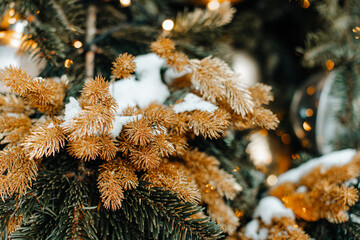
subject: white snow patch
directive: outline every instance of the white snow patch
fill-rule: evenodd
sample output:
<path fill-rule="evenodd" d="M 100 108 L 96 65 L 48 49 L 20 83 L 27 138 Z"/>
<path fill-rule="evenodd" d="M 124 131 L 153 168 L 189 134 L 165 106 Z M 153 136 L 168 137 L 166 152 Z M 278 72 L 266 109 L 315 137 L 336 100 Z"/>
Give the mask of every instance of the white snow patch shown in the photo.
<path fill-rule="evenodd" d="M 278 177 L 277 185 L 286 182 L 291 182 L 296 183 L 304 176 L 312 170 L 318 166 L 322 166 L 322 172 L 329 168 L 333 166 L 342 166 L 350 162 L 356 154 L 356 150 L 352 149 L 346 149 L 327 154 L 317 158 L 312 159 L 302 164 L 298 167 L 290 170 L 286 172 Z"/>
<path fill-rule="evenodd" d="M 142 115 L 138 115 L 136 116 L 115 116 L 115 121 L 113 125 L 113 129 L 110 132 L 110 133 L 114 139 L 115 138 L 119 135 L 122 130 L 123 126 L 130 122 L 134 121 L 142 117 Z"/>
<path fill-rule="evenodd" d="M 173 69 L 174 68 L 170 68 L 166 70 L 164 74 L 164 79 L 167 84 L 172 84 L 175 79 L 178 78 L 179 78 L 187 74 L 192 72 L 193 71 L 189 68 L 186 68 L 184 71 L 178 72 Z"/>
<path fill-rule="evenodd" d="M 253 218 L 260 217 L 261 219 L 266 225 L 270 225 L 274 217 L 280 218 L 283 217 L 291 218 L 295 219 L 295 216 L 292 210 L 288 208 L 286 208 L 283 204 L 278 198 L 270 196 L 268 196 L 262 199 L 261 199 L 258 205 L 255 210 Z"/>
<path fill-rule="evenodd" d="M 56 126 L 51 122 L 47 127 L 48 129 L 53 128 Z"/>
<path fill-rule="evenodd" d="M 303 186 L 299 186 L 296 190 L 296 192 L 300 193 L 304 193 L 308 191 L 307 187 L 302 185 Z"/>
<path fill-rule="evenodd" d="M 243 190 L 243 187 L 239 184 L 235 182 L 234 181 L 233 187 L 236 192 L 239 192 Z"/>
<path fill-rule="evenodd" d="M 264 228 L 261 228 L 259 231 L 259 221 L 255 219 L 251 221 L 246 225 L 245 230 L 244 232 L 246 237 L 255 240 L 264 240 L 267 238 L 268 234 L 268 229 Z"/>
<path fill-rule="evenodd" d="M 360 217 L 356 215 L 351 213 L 350 216 L 350 217 L 353 223 L 354 222 L 358 224 L 360 224 Z"/>
<path fill-rule="evenodd" d="M 78 101 L 73 97 L 71 97 L 69 98 L 70 102 L 65 105 L 65 112 L 62 125 L 67 125 L 69 121 L 79 114 L 80 111 L 82 110 L 80 105 Z"/>
<path fill-rule="evenodd" d="M 141 108 L 145 108 L 151 103 L 162 103 L 169 97 L 170 93 L 168 87 L 161 81 L 160 68 L 164 65 L 165 61 L 153 53 L 143 55 L 136 57 L 134 61 L 136 64 L 136 75 L 138 80 L 133 76 L 123 80 L 117 81 L 111 84 L 109 89 L 111 94 L 115 99 L 119 106 L 117 112 L 119 114 L 128 107 L 138 106 Z"/>
<path fill-rule="evenodd" d="M 347 186 L 354 185 L 358 184 L 358 179 L 356 178 L 352 178 L 344 182 L 344 186 L 345 185 Z"/>
<path fill-rule="evenodd" d="M 40 77 L 36 77 L 32 79 L 33 81 L 38 82 L 43 82 L 46 80 L 44 78 Z"/>
<path fill-rule="evenodd" d="M 173 110 L 177 113 L 181 113 L 181 112 L 198 110 L 203 111 L 209 112 L 211 113 L 218 109 L 219 108 L 215 105 L 202 99 L 196 95 L 192 93 L 188 93 L 183 99 L 184 101 L 173 106 Z"/>
<path fill-rule="evenodd" d="M 6 116 L 9 117 L 19 117 L 23 116 L 23 114 L 15 113 L 6 113 Z"/>

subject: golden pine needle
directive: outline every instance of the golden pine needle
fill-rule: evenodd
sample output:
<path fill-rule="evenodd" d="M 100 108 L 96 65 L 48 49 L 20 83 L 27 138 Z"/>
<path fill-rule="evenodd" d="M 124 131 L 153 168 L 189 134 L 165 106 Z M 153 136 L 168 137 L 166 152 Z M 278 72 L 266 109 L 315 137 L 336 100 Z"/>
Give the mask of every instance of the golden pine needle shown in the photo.
<path fill-rule="evenodd" d="M 150 142 L 154 135 L 153 134 L 153 129 L 147 120 L 143 118 L 138 118 L 138 119 L 129 123 L 124 126 L 124 133 L 129 142 L 135 145 L 145 146 L 146 145 Z"/>
<path fill-rule="evenodd" d="M 16 229 L 20 227 L 23 221 L 22 217 L 20 216 L 12 216 L 7 219 L 7 230 L 9 235 L 14 232 L 16 231 Z"/>
<path fill-rule="evenodd" d="M 160 57 L 163 58 L 167 58 L 172 55 L 175 51 L 175 44 L 172 40 L 168 38 L 161 37 L 151 44 L 151 51 L 155 53 Z"/>
<path fill-rule="evenodd" d="M 59 152 L 60 148 L 63 148 L 65 144 L 65 136 L 62 129 L 59 125 L 53 124 L 55 122 L 51 121 L 36 127 L 30 132 L 32 133 L 25 138 L 23 145 L 25 152 L 27 152 L 30 159 L 34 158 L 38 159 L 44 156 L 47 157 L 51 155 L 55 155 L 55 153 Z"/>
<path fill-rule="evenodd" d="M 4 82 L 6 86 L 10 87 L 12 91 L 20 95 L 22 95 L 26 94 L 29 90 L 31 80 L 31 76 L 19 67 L 9 66 L 11 67 L 6 67 L 0 70 L 0 80 Z"/>
<path fill-rule="evenodd" d="M 138 171 L 145 170 L 152 170 L 157 168 L 160 164 L 161 160 L 158 154 L 154 149 L 145 147 L 141 147 L 141 148 L 135 150 L 135 149 L 129 153 L 129 159 L 131 163 L 131 165 Z"/>
<path fill-rule="evenodd" d="M 130 54 L 126 53 L 122 54 L 120 54 L 116 59 L 114 63 L 113 61 L 112 75 L 119 79 L 126 78 L 130 77 L 134 71 L 136 66 L 134 62 L 135 57 Z"/>
<path fill-rule="evenodd" d="M 190 113 L 189 116 L 189 128 L 197 135 L 201 135 L 206 138 L 219 138 L 221 133 L 226 130 L 230 123 L 230 115 L 225 111 L 221 109 L 218 109 L 212 113 L 197 110 Z"/>
<path fill-rule="evenodd" d="M 235 80 L 231 81 L 228 81 L 224 83 L 225 87 L 226 97 L 228 103 L 231 108 L 235 113 L 240 115 L 244 117 L 244 116 L 253 112 L 253 109 L 255 105 L 254 102 L 253 98 L 250 94 L 250 93 L 245 87 Z"/>
<path fill-rule="evenodd" d="M 76 158 L 81 159 L 86 161 L 90 160 L 94 160 L 100 155 L 102 147 L 102 140 L 100 137 L 96 136 L 88 136 L 82 139 L 78 139 L 71 141 L 69 141 L 68 146 L 68 151 L 70 155 Z"/>
<path fill-rule="evenodd" d="M 4 114 L 0 116 L 0 132 L 8 132 L 13 130 L 17 128 L 23 127 L 23 126 L 27 127 L 31 127 L 31 119 L 25 115 L 13 116 L 5 114 Z"/>
<path fill-rule="evenodd" d="M 130 190 L 136 188 L 138 184 L 138 180 L 133 168 L 126 164 L 119 158 L 108 162 L 104 164 L 100 167 L 100 173 L 98 178 L 98 182 L 101 198 L 106 208 L 110 208 L 114 211 L 121 207 L 121 202 L 124 197 L 123 194 L 123 190 Z"/>
<path fill-rule="evenodd" d="M 175 148 L 174 144 L 172 144 L 171 140 L 171 136 L 168 135 L 163 133 L 162 133 L 155 135 L 154 140 L 150 145 L 150 147 L 155 149 L 155 151 L 159 153 L 161 157 L 167 157 L 175 153 Z"/>
<path fill-rule="evenodd" d="M 236 11 L 235 8 L 232 8 L 230 3 L 226 1 L 222 2 L 217 10 L 212 11 L 205 9 L 201 9 L 197 8 L 192 12 L 186 12 L 182 14 L 180 13 L 176 18 L 174 27 L 170 33 L 171 37 L 172 36 L 180 34 L 183 35 L 189 32 L 198 32 L 204 29 L 215 29 L 231 22 L 233 16 Z"/>
<path fill-rule="evenodd" d="M 96 106 L 90 105 L 92 106 L 86 106 L 78 115 L 78 116 L 71 120 L 69 124 L 65 128 L 65 132 L 69 134 L 68 137 L 69 140 L 73 140 L 86 137 L 95 134 L 100 134 L 107 133 L 107 131 L 113 127 L 113 123 L 115 119 L 115 113 L 109 110 L 106 106 L 100 105 L 94 105 Z"/>
<path fill-rule="evenodd" d="M 196 185 L 195 182 L 191 181 L 185 176 L 190 173 L 186 173 L 186 169 L 182 165 L 174 163 L 167 162 L 163 162 L 157 169 L 148 172 L 143 176 L 143 180 L 151 182 L 154 187 L 161 187 L 174 193 L 177 193 L 180 198 L 185 201 L 193 203 L 198 203 L 201 197 Z"/>
<path fill-rule="evenodd" d="M 258 108 L 254 110 L 254 116 L 253 120 L 254 122 L 257 126 L 271 130 L 275 130 L 279 123 L 279 121 L 278 119 L 270 110 L 262 108 Z"/>
<path fill-rule="evenodd" d="M 260 83 L 258 83 L 248 89 L 251 93 L 252 98 L 253 96 L 253 100 L 254 100 L 256 105 L 259 106 L 263 104 L 269 104 L 269 102 L 274 100 L 274 98 L 271 92 L 272 88 L 271 86 Z"/>
<path fill-rule="evenodd" d="M 101 135 L 100 137 L 101 145 L 102 145 L 100 153 L 100 158 L 104 160 L 109 161 L 113 159 L 116 155 L 117 149 L 118 151 L 115 140 L 113 140 L 111 136 L 106 134 L 107 135 Z"/>
<path fill-rule="evenodd" d="M 351 162 L 342 166 L 334 166 L 323 172 L 320 167 L 317 167 L 301 178 L 299 182 L 295 183 L 287 182 L 275 187 L 276 188 L 271 189 L 270 194 L 277 197 L 283 201 L 285 206 L 293 210 L 297 217 L 301 218 L 307 221 L 315 221 L 319 219 L 324 218 L 333 223 L 340 223 L 348 221 L 348 215 L 344 213 L 359 200 L 358 190 L 353 187 L 348 187 L 343 184 L 343 182 L 354 177 L 357 177 L 360 170 L 360 156 L 358 153 L 352 160 Z M 297 192 L 296 189 L 300 186 L 306 186 L 306 192 Z"/>
<path fill-rule="evenodd" d="M 105 78 L 98 76 L 84 84 L 84 86 L 81 92 L 80 102 L 85 106 L 95 106 L 99 104 L 100 104 L 108 108 L 109 111 L 116 111 L 117 107 L 117 103 L 115 99 L 110 95 L 109 89 L 110 83 L 105 81 Z"/>
<path fill-rule="evenodd" d="M 3 201 L 8 197 L 12 197 L 15 193 L 19 197 L 23 196 L 31 185 L 32 180 L 34 180 L 37 174 L 37 168 L 36 163 L 32 160 L 27 158 L 21 148 L 16 146 L 0 151 L 0 168 L 2 176 L 2 180 L 0 183 L 0 196 Z"/>

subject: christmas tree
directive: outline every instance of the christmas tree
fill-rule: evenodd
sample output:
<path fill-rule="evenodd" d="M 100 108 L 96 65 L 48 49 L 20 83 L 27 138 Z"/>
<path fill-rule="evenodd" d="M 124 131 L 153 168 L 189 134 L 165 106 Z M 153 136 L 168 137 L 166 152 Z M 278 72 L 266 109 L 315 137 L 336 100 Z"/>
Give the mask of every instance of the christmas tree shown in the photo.
<path fill-rule="evenodd" d="M 0 70 L 0 80 L 4 83 L 0 100 L 1 120 L 0 165 L 2 170 L 0 212 L 1 239 L 356 239 L 360 233 L 359 224 L 360 212 L 358 183 L 360 168 L 358 149 L 359 130 L 358 111 L 358 24 L 360 6 L 356 0 L 242 1 L 188 1 L 182 0 L 160 1 L 93 0 L 9 1 L 0 2 L 4 43 L 21 42 L 20 51 L 30 54 L 37 65 L 35 74 L 8 64 Z M 290 100 L 303 79 L 319 71 L 323 72 L 318 83 L 306 83 L 306 91 L 297 90 L 295 95 L 302 94 L 301 99 L 322 94 L 311 106 L 295 105 L 295 96 L 290 114 Z M 258 81 L 273 85 L 275 100 L 269 86 Z M 270 149 L 262 150 L 264 143 Z"/>
<path fill-rule="evenodd" d="M 48 24 L 56 29 L 62 25 L 65 39 L 58 38 L 58 42 L 51 42 L 51 35 L 56 39 L 60 31 L 55 33 L 46 28 L 42 34 L 35 25 L 46 26 L 41 17 L 28 18 L 32 8 L 45 7 L 41 2 L 31 7 L 20 3 L 4 4 L 14 8 L 21 17 L 29 20 L 27 36 L 22 46 L 32 52 L 34 56 L 48 59 L 43 75 L 57 75 L 69 67 L 69 56 L 84 54 L 84 75 L 76 74 L 82 64 L 69 73 L 71 82 L 66 76 L 49 78 L 33 77 L 18 67 L 6 67 L 1 70 L 1 80 L 13 92 L 3 96 L 4 146 L 3 150 L 2 221 L 3 238 L 64 239 L 72 238 L 103 239 L 156 239 L 160 238 L 215 239 L 235 232 L 239 224 L 239 218 L 229 204 L 245 186 L 235 176 L 220 167 L 221 161 L 200 150 L 208 139 L 218 139 L 227 135 L 234 135 L 234 131 L 257 127 L 274 129 L 278 122 L 273 113 L 262 106 L 272 100 L 271 88 L 260 84 L 247 88 L 240 83 L 229 66 L 219 58 L 209 56 L 202 59 L 191 58 L 176 49 L 172 38 L 193 32 L 197 33 L 212 32 L 230 22 L 235 10 L 226 2 L 215 11 L 197 9 L 180 15 L 176 18 L 173 31 L 159 33 L 157 40 L 147 46 L 153 53 L 135 56 L 129 53 L 120 53 L 106 72 L 110 83 L 103 76 L 92 76 L 102 71 L 102 52 L 97 53 L 89 40 L 84 48 L 85 54 L 77 50 L 77 42 L 67 41 L 71 34 L 82 36 L 82 28 L 70 22 L 74 10 L 63 8 L 64 2 L 49 2 L 59 21 Z M 96 28 L 95 21 L 101 8 L 94 2 L 88 6 L 86 37 Z M 72 95 L 80 82 L 85 82 L 79 94 Z M 227 158 L 223 158 L 230 170 L 236 169 Z M 81 3 L 75 2 L 66 7 L 77 9 Z M 209 214 L 218 224 L 212 221 L 204 214 Z M 202 212 L 201 205 L 206 206 L 206 213 Z M 164 83 L 161 75 L 162 67 L 164 71 Z M 139 20 L 134 20 L 130 25 L 137 24 Z M 46 33 L 49 37 L 39 38 Z M 97 41 L 93 35 L 91 41 Z"/>

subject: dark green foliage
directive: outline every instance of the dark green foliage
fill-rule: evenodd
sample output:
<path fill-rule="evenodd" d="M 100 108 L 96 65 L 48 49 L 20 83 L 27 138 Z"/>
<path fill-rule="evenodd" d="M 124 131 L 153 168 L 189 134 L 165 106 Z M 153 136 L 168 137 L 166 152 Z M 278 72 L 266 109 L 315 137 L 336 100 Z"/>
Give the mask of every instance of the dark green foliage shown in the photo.
<path fill-rule="evenodd" d="M 24 223 L 16 232 L 11 235 L 11 239 L 101 239 L 217 239 L 223 236 L 219 225 L 209 219 L 191 219 L 191 215 L 200 212 L 203 208 L 193 204 L 181 202 L 176 195 L 158 188 L 147 188 L 144 182 L 135 190 L 126 192 L 121 209 L 115 212 L 96 206 L 89 205 L 90 199 L 88 193 L 88 188 L 84 181 L 76 178 L 69 178 L 65 175 L 60 175 L 55 172 L 42 171 L 32 190 L 24 197 L 16 201 L 12 199 L 0 204 L 1 230 L 5 239 L 7 232 L 5 219 L 8 215 L 23 216 Z"/>
<path fill-rule="evenodd" d="M 209 218 L 203 219 L 192 219 L 191 215 L 200 212 L 202 208 L 196 205 L 188 203 L 182 203 L 175 195 L 168 191 L 164 191 L 158 188 L 147 188 L 146 183 L 142 182 L 136 190 L 126 192 L 125 197 L 120 210 L 114 212 L 101 208 L 98 222 L 101 236 L 100 239 L 178 239 L 217 239 L 223 236 L 219 225 L 214 222 L 211 222 Z"/>
<path fill-rule="evenodd" d="M 11 235 L 11 239 L 76 239 L 80 238 L 85 239 L 96 239 L 96 231 L 94 224 L 93 215 L 95 214 L 95 210 L 89 206 L 88 188 L 84 181 L 76 178 L 69 178 L 65 175 L 54 171 L 41 171 L 32 189 L 25 198 L 31 198 L 26 202 L 21 197 L 18 202 L 23 202 L 14 213 L 24 217 L 24 223 L 16 232 Z"/>
<path fill-rule="evenodd" d="M 357 102 L 359 97 L 360 89 L 360 71 L 359 67 L 360 59 L 360 42 L 355 38 L 356 34 L 353 30 L 358 25 L 360 18 L 360 2 L 356 0 L 347 0 L 343 1 L 337 0 L 316 0 L 314 5 L 318 11 L 323 22 L 323 28 L 309 35 L 306 42 L 306 49 L 304 57 L 305 64 L 312 67 L 317 66 L 324 68 L 327 61 L 333 61 L 335 66 L 332 74 L 336 75 L 330 92 L 331 98 L 339 100 L 339 106 L 331 107 L 333 118 L 335 119 L 336 129 L 334 126 L 335 138 L 331 143 L 334 149 L 353 148 L 358 148 L 360 139 L 359 134 L 360 123 L 359 118 L 359 106 Z"/>
<path fill-rule="evenodd" d="M 203 210 L 199 205 L 183 202 L 173 193 L 157 188 L 149 188 L 149 183 L 141 182 L 137 189 L 125 192 L 125 198 L 122 203 L 121 209 L 117 211 L 105 210 L 101 205 L 95 175 L 86 174 L 90 171 L 96 172 L 98 165 L 91 162 L 81 166 L 64 152 L 57 157 L 51 157 L 43 160 L 43 165 L 49 169 L 40 171 L 31 189 L 26 195 L 18 199 L 8 199 L 4 202 L 0 202 L 0 230 L 3 239 L 7 239 L 7 220 L 13 216 L 22 216 L 23 224 L 11 235 L 10 239 L 47 239 L 51 240 L 70 239 L 189 239 L 217 239 L 223 237 L 220 226 L 208 218 L 198 219 L 192 219 L 190 216 Z M 57 165 L 57 170 L 53 169 Z"/>

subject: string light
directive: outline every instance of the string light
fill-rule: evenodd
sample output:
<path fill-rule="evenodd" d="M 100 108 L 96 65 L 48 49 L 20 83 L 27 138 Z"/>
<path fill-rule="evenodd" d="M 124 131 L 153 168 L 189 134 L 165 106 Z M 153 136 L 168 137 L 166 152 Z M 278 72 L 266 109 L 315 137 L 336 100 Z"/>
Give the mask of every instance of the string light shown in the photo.
<path fill-rule="evenodd" d="M 306 91 L 307 94 L 309 95 L 313 95 L 315 92 L 315 87 L 313 86 L 309 86 Z"/>
<path fill-rule="evenodd" d="M 164 20 L 162 24 L 162 28 L 166 31 L 171 31 L 174 27 L 174 21 L 170 19 L 165 19 L 167 20 Z"/>
<path fill-rule="evenodd" d="M 9 12 L 9 16 L 12 17 L 15 15 L 15 10 L 14 9 L 10 9 Z"/>
<path fill-rule="evenodd" d="M 212 0 L 207 3 L 207 8 L 212 11 L 217 10 L 220 6 L 220 4 L 218 0 Z"/>
<path fill-rule="evenodd" d="M 356 27 L 352 29 L 353 33 L 357 33 L 360 32 L 360 27 Z M 355 36 L 355 39 L 359 39 L 360 37 L 359 36 Z"/>
<path fill-rule="evenodd" d="M 259 129 L 259 134 L 263 136 L 267 136 L 268 134 L 268 130 L 266 129 L 261 129 L 260 131 Z"/>
<path fill-rule="evenodd" d="M 304 130 L 309 131 L 311 131 L 312 128 L 311 128 L 310 124 L 305 121 L 303 124 L 303 126 Z"/>
<path fill-rule="evenodd" d="M 76 48 L 81 48 L 83 44 L 82 43 L 81 41 L 77 40 L 73 42 L 73 46 Z"/>
<path fill-rule="evenodd" d="M 244 213 L 243 211 L 236 210 L 235 215 L 240 218 L 241 217 L 245 214 Z"/>
<path fill-rule="evenodd" d="M 313 110 L 309 108 L 307 110 L 306 108 L 305 114 L 308 118 L 309 117 L 313 116 Z"/>
<path fill-rule="evenodd" d="M 4 38 L 5 36 L 5 32 L 0 32 L 0 38 Z"/>
<path fill-rule="evenodd" d="M 300 159 L 300 155 L 297 153 L 293 154 L 291 154 L 291 157 L 294 161 L 296 159 Z"/>
<path fill-rule="evenodd" d="M 308 8 L 310 6 L 310 2 L 307 0 L 303 0 L 302 5 L 301 3 L 302 8 Z"/>
<path fill-rule="evenodd" d="M 272 186 L 276 184 L 277 182 L 277 177 L 275 175 L 271 175 L 269 176 L 268 176 L 267 180 L 266 180 L 268 184 L 268 185 Z"/>
<path fill-rule="evenodd" d="M 17 39 L 11 39 L 10 41 L 10 45 L 15 48 L 17 48 L 21 45 L 21 41 Z"/>
<path fill-rule="evenodd" d="M 131 4 L 131 0 L 120 0 L 120 4 L 124 7 L 129 7 Z"/>
<path fill-rule="evenodd" d="M 14 17 L 10 18 L 8 20 L 9 25 L 10 24 L 14 24 L 16 22 L 16 18 Z"/>
<path fill-rule="evenodd" d="M 326 67 L 328 71 L 331 71 L 334 67 L 334 62 L 331 60 L 327 60 L 326 63 Z"/>
<path fill-rule="evenodd" d="M 70 68 L 73 63 L 74 62 L 70 59 L 66 59 L 64 63 L 64 65 L 66 68 Z"/>
<path fill-rule="evenodd" d="M 291 138 L 289 134 L 286 133 L 281 136 L 281 141 L 285 144 L 290 144 L 291 140 Z"/>

